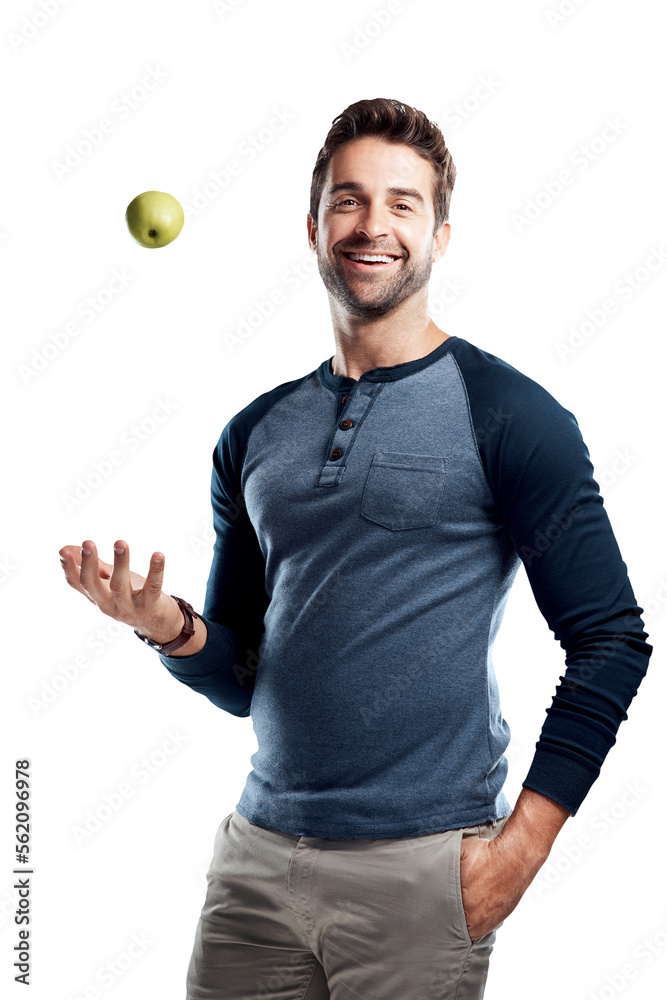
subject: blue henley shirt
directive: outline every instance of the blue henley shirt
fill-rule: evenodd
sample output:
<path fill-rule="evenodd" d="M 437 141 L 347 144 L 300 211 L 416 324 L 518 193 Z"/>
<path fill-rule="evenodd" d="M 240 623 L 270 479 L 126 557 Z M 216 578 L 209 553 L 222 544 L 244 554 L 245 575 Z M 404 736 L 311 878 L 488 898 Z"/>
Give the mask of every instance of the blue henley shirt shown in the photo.
<path fill-rule="evenodd" d="M 314 371 L 261 394 L 228 420 L 213 451 L 211 489 L 215 542 L 202 617 L 209 633 L 203 649 L 186 657 L 159 656 L 172 675 L 236 717 L 251 716 L 258 745 L 236 810 L 258 826 L 303 836 L 348 839 L 418 836 L 498 819 L 512 811 L 504 792 L 510 729 L 501 710 L 491 653 L 515 575 L 523 562 L 538 607 L 565 653 L 565 663 L 524 784 L 576 812 L 597 776 L 648 666 L 652 650 L 576 418 L 539 384 L 499 358 L 454 335 L 421 359 L 365 371 L 359 380 L 333 374 L 329 358 Z"/>

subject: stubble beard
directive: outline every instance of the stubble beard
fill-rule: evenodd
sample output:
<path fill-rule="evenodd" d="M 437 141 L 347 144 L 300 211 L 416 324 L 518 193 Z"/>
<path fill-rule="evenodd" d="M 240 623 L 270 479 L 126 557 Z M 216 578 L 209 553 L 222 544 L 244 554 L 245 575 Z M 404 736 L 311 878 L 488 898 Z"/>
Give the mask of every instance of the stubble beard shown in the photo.
<path fill-rule="evenodd" d="M 393 310 L 409 297 L 429 282 L 432 270 L 432 260 L 428 257 L 412 261 L 411 257 L 405 257 L 395 265 L 397 272 L 389 277 L 380 276 L 374 277 L 370 274 L 365 280 L 362 272 L 354 272 L 343 262 L 340 250 L 333 248 L 333 261 L 318 246 L 317 251 L 318 270 L 327 290 L 343 307 L 348 313 L 356 317 L 369 319 L 379 317 Z M 365 285 L 371 293 L 356 294 L 357 285 Z M 378 286 L 373 290 L 373 283 Z"/>

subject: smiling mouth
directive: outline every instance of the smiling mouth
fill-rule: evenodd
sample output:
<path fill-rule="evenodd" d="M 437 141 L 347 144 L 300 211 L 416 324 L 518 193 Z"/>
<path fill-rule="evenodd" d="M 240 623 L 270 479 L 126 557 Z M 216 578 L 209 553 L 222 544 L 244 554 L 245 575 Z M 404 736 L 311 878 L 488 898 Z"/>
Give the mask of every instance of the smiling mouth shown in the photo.
<path fill-rule="evenodd" d="M 349 252 L 344 251 L 343 255 L 356 270 L 369 270 L 374 269 L 378 270 L 387 269 L 393 266 L 401 258 L 396 255 L 390 254 L 376 254 Z"/>

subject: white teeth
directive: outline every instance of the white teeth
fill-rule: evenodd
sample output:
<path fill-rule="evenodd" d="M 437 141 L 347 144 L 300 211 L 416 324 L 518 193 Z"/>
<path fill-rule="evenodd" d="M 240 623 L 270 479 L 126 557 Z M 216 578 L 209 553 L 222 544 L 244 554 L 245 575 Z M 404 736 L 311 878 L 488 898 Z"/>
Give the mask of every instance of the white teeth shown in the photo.
<path fill-rule="evenodd" d="M 390 263 L 395 259 L 393 257 L 385 255 L 379 255 L 361 254 L 351 253 L 347 255 L 353 260 L 358 261 L 385 262 Z"/>

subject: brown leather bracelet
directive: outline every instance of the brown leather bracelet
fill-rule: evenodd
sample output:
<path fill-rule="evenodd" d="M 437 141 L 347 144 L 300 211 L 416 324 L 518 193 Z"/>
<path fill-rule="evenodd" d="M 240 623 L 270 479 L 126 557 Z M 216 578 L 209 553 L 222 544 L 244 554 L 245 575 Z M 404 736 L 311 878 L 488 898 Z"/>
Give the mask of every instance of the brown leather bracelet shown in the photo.
<path fill-rule="evenodd" d="M 159 644 L 154 642 L 143 635 L 135 629 L 134 631 L 137 636 L 149 646 L 165 655 L 170 655 L 186 643 L 195 632 L 194 619 L 202 617 L 195 612 L 190 604 L 183 599 L 174 595 L 170 595 L 176 600 L 184 616 L 184 622 L 183 627 L 179 635 L 174 639 L 164 644 Z"/>

